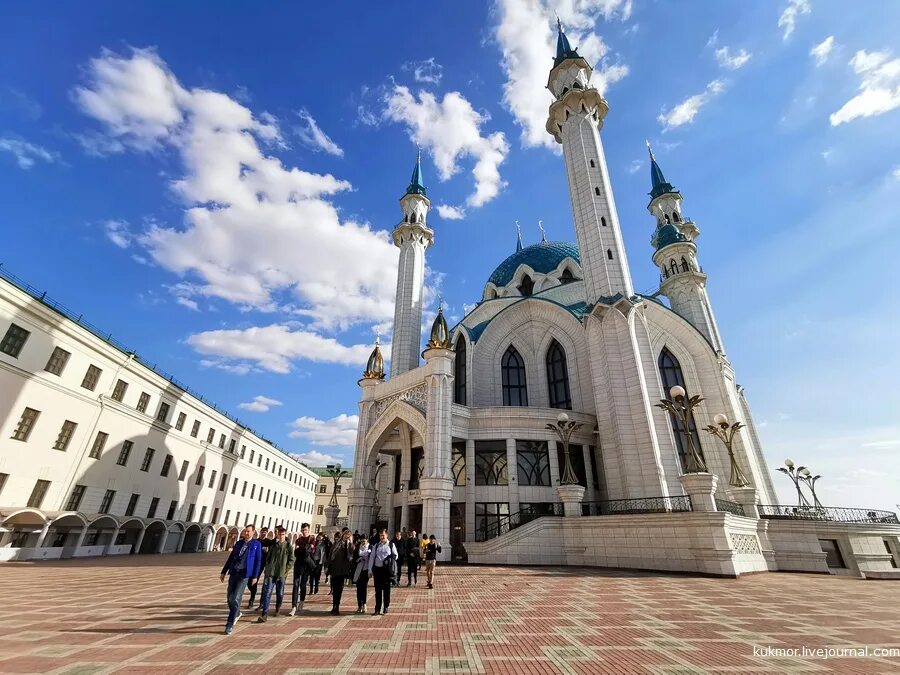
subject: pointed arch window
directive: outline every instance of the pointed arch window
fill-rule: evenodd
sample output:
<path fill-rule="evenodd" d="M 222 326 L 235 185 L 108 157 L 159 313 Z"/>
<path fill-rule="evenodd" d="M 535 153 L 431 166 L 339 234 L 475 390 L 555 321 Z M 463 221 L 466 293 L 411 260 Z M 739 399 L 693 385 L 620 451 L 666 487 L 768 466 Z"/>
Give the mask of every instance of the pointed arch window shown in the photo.
<path fill-rule="evenodd" d="M 567 284 L 576 281 L 576 279 L 570 269 L 566 268 L 560 276 L 560 280 L 561 284 Z"/>
<path fill-rule="evenodd" d="M 613 254 L 611 250 L 612 249 L 607 249 L 607 258 L 610 260 L 614 259 L 613 258 Z"/>
<path fill-rule="evenodd" d="M 673 212 L 672 216 L 673 222 L 678 223 L 676 222 L 680 222 L 680 218 L 677 212 Z"/>
<path fill-rule="evenodd" d="M 668 349 L 664 348 L 658 359 L 658 366 L 665 396 L 668 397 L 669 390 L 676 385 L 684 388 L 690 397 L 690 393 L 685 385 L 683 374 L 679 361 Z M 670 415 L 670 420 L 682 469 L 684 470 L 686 451 L 685 430 L 681 419 L 676 416 Z M 702 458 L 703 452 L 693 414 L 689 420 L 689 431 L 694 446 Z"/>
<path fill-rule="evenodd" d="M 515 348 L 511 344 L 504 354 L 501 361 L 502 386 L 503 406 L 528 406 L 525 363 Z"/>
<path fill-rule="evenodd" d="M 467 405 L 467 384 L 466 377 L 467 373 L 466 366 L 466 343 L 463 335 L 458 336 L 455 349 L 454 378 L 454 402 L 463 405 Z"/>
<path fill-rule="evenodd" d="M 686 272 L 690 270 L 688 262 L 684 256 L 682 256 L 681 259 L 681 268 L 683 272 Z"/>
<path fill-rule="evenodd" d="M 670 259 L 670 266 L 669 264 L 671 274 L 677 274 L 678 270 L 678 265 L 675 259 Z"/>
<path fill-rule="evenodd" d="M 608 225 L 604 216 L 601 216 L 601 226 L 605 227 Z"/>
<path fill-rule="evenodd" d="M 522 296 L 532 296 L 534 288 L 534 283 L 530 276 L 525 275 L 522 280 L 518 288 L 519 291 Z"/>
<path fill-rule="evenodd" d="M 557 341 L 553 340 L 548 349 L 546 357 L 546 365 L 550 407 L 572 410 L 571 398 L 565 351 Z"/>

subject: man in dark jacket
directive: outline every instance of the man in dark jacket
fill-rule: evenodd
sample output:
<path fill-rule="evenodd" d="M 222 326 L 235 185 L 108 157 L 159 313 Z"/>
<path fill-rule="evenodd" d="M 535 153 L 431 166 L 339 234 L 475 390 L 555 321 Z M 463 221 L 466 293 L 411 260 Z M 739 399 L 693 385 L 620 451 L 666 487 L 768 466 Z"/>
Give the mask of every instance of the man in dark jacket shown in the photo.
<path fill-rule="evenodd" d="M 262 567 L 265 567 L 267 560 L 266 556 L 268 547 L 274 540 L 268 536 L 269 531 L 267 527 L 263 527 L 259 532 L 258 538 L 262 548 Z M 248 609 L 253 610 L 254 608 L 254 603 L 258 588 L 259 578 L 258 578 L 248 585 L 250 596 Z"/>
<path fill-rule="evenodd" d="M 288 615 L 294 616 L 298 610 L 302 611 L 305 600 L 308 585 L 316 566 L 315 556 L 316 550 L 316 539 L 309 532 L 310 528 L 309 523 L 302 523 L 301 532 L 295 543 L 292 600 L 292 607 Z"/>
<path fill-rule="evenodd" d="M 234 545 L 228 559 L 222 569 L 220 580 L 224 582 L 227 574 L 228 578 L 227 594 L 229 609 L 229 613 L 225 628 L 225 635 L 231 634 L 234 625 L 241 615 L 240 609 L 243 593 L 249 581 L 255 584 L 262 570 L 261 562 L 262 554 L 260 542 L 254 538 L 256 528 L 252 525 L 247 525 L 241 533 L 241 537 Z"/>
<path fill-rule="evenodd" d="M 400 579 L 402 572 L 402 563 L 406 560 L 407 550 L 407 540 L 404 535 L 405 531 L 405 527 L 403 532 L 395 532 L 392 543 L 397 552 L 398 560 L 396 575 L 391 581 L 391 585 L 396 586 L 400 586 Z"/>
<path fill-rule="evenodd" d="M 275 528 L 276 538 L 268 547 L 264 572 L 264 580 L 261 604 L 261 613 L 257 623 L 265 623 L 267 619 L 273 586 L 276 594 L 275 616 L 278 616 L 283 601 L 285 580 L 288 570 L 293 567 L 294 557 L 294 551 L 292 545 L 286 541 L 286 529 L 280 525 Z"/>
<path fill-rule="evenodd" d="M 417 584 L 417 574 L 419 566 L 420 550 L 420 541 L 415 530 L 411 530 L 405 543 L 406 545 L 407 585 Z"/>
<path fill-rule="evenodd" d="M 333 546 L 330 559 L 330 569 L 333 593 L 333 606 L 330 614 L 340 615 L 340 604 L 345 581 L 352 573 L 354 550 L 351 532 L 345 527 L 341 541 Z"/>

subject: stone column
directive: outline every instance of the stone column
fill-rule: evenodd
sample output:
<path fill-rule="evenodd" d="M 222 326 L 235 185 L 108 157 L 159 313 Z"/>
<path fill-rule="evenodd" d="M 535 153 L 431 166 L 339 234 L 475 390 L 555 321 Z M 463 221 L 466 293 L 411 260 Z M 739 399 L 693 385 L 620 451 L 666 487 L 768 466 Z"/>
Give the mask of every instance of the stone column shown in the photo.
<path fill-rule="evenodd" d="M 730 500 L 741 505 L 743 508 L 745 516 L 755 519 L 759 519 L 759 513 L 758 509 L 759 497 L 757 489 L 752 486 L 747 486 L 743 487 L 729 487 L 726 492 Z"/>
<path fill-rule="evenodd" d="M 516 445 L 516 439 L 509 437 L 506 441 L 507 467 L 508 479 L 508 493 L 509 511 L 511 515 L 520 511 L 519 489 L 518 482 Z"/>
<path fill-rule="evenodd" d="M 132 554 L 139 554 L 142 543 L 144 537 L 146 532 L 146 528 L 143 528 L 139 533 L 135 544 L 132 550 Z"/>
<path fill-rule="evenodd" d="M 437 559 L 446 561 L 451 559 L 450 519 L 450 507 L 454 482 L 451 468 L 452 454 L 452 415 L 453 351 L 446 348 L 432 347 L 423 352 L 426 363 L 425 383 L 427 395 L 426 411 L 425 466 L 420 486 L 423 508 L 423 529 L 435 536 L 443 548 Z"/>
<path fill-rule="evenodd" d="M 565 517 L 579 517 L 582 515 L 581 506 L 585 491 L 585 487 L 575 484 L 559 485 L 556 489 L 559 498 L 563 505 Z"/>
<path fill-rule="evenodd" d="M 339 506 L 326 506 L 324 509 L 324 514 L 326 518 L 326 527 L 336 527 L 336 523 L 340 510 Z"/>
<path fill-rule="evenodd" d="M 586 444 L 582 444 L 583 462 L 585 469 L 585 473 L 587 486 L 585 494 L 587 501 L 593 502 L 597 500 L 594 487 L 592 466 L 593 458 L 590 451 L 590 445 L 585 443 Z"/>
<path fill-rule="evenodd" d="M 158 554 L 163 554 L 167 540 L 169 536 L 169 529 L 164 529 L 159 539 L 155 552 Z"/>
<path fill-rule="evenodd" d="M 180 553 L 183 545 L 184 540 L 186 535 L 186 531 L 182 531 L 179 535 L 177 545 L 175 551 L 176 553 Z"/>
<path fill-rule="evenodd" d="M 466 476 L 466 485 L 465 492 L 466 498 L 465 524 L 466 540 L 471 541 L 475 540 L 475 440 L 466 440 L 465 450 L 466 454 L 466 466 L 465 470 Z"/>
<path fill-rule="evenodd" d="M 109 542 L 104 549 L 103 555 L 109 555 L 111 549 L 115 544 L 116 539 L 120 529 L 118 525 L 113 531 Z"/>
<path fill-rule="evenodd" d="M 690 497 L 693 511 L 698 512 L 713 512 L 717 511 L 714 495 L 716 490 L 718 478 L 715 474 L 705 473 L 682 474 L 679 479 L 686 494 Z"/>
<path fill-rule="evenodd" d="M 549 463 L 551 486 L 556 486 L 559 484 L 560 476 L 560 471 L 557 448 L 557 442 L 553 440 L 548 442 Z"/>
<path fill-rule="evenodd" d="M 48 520 L 44 525 L 39 535 L 35 548 L 43 548 L 45 543 L 46 538 L 49 532 L 50 526 L 51 528 L 51 524 Z"/>
<path fill-rule="evenodd" d="M 349 528 L 353 531 L 358 531 L 362 533 L 369 534 L 371 526 L 374 522 L 374 514 L 373 514 L 375 494 L 375 490 L 370 488 L 351 486 L 348 491 L 348 503 L 354 506 L 350 509 Z"/>

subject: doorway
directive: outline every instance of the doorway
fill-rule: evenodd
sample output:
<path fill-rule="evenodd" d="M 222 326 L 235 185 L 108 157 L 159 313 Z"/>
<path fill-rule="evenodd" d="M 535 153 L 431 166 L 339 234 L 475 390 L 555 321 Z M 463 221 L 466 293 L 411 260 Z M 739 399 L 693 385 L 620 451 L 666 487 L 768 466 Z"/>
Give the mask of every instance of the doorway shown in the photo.
<path fill-rule="evenodd" d="M 450 527 L 451 549 L 451 560 L 454 562 L 467 562 L 467 553 L 464 545 L 465 539 L 465 526 L 466 506 L 465 502 L 459 502 L 450 504 Z"/>

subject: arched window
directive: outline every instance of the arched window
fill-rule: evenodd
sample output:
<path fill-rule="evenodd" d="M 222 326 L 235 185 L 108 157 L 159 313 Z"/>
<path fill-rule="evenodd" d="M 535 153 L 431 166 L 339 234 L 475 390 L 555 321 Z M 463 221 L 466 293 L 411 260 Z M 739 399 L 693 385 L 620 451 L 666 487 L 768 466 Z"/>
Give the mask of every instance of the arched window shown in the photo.
<path fill-rule="evenodd" d="M 522 296 L 531 296 L 533 292 L 534 288 L 534 283 L 530 276 L 525 275 L 522 280 L 518 288 L 519 291 Z"/>
<path fill-rule="evenodd" d="M 607 252 L 607 256 L 609 260 L 611 260 L 613 259 L 613 255 L 611 249 L 608 249 Z"/>
<path fill-rule="evenodd" d="M 566 268 L 560 276 L 560 280 L 561 284 L 565 284 L 574 282 L 576 280 L 573 274 L 569 268 Z"/>
<path fill-rule="evenodd" d="M 670 259 L 670 270 L 671 274 L 676 274 L 678 271 L 678 267 L 677 263 L 674 259 Z"/>
<path fill-rule="evenodd" d="M 576 80 L 572 84 L 573 89 L 583 89 L 583 88 L 580 82 Z"/>
<path fill-rule="evenodd" d="M 547 378 L 549 395 L 549 403 L 551 408 L 572 409 L 566 358 L 564 350 L 557 341 L 553 339 L 547 352 L 546 359 Z"/>
<path fill-rule="evenodd" d="M 678 211 L 674 212 L 673 212 L 672 216 L 673 222 L 678 223 L 676 222 L 680 222 L 680 218 L 677 212 Z"/>
<path fill-rule="evenodd" d="M 604 216 L 601 216 L 601 226 L 605 227 L 608 225 Z"/>
<path fill-rule="evenodd" d="M 514 347 L 510 345 L 504 354 L 501 361 L 503 405 L 510 406 L 528 406 L 525 365 L 522 358 Z"/>
<path fill-rule="evenodd" d="M 590 166 L 591 168 L 595 168 L 595 162 L 592 158 L 590 161 Z"/>
<path fill-rule="evenodd" d="M 460 334 L 457 339 L 455 350 L 454 379 L 454 402 L 463 405 L 467 405 L 466 356 L 466 343 L 464 337 Z"/>
<path fill-rule="evenodd" d="M 664 221 L 666 224 L 670 224 L 670 219 L 668 215 L 669 214 L 664 214 Z"/>
<path fill-rule="evenodd" d="M 685 272 L 689 271 L 689 266 L 688 262 L 684 256 L 682 256 L 681 259 L 681 268 L 683 272 Z"/>
<path fill-rule="evenodd" d="M 658 363 L 664 394 L 668 398 L 670 389 L 676 385 L 684 388 L 689 396 L 679 361 L 669 350 L 664 348 L 660 354 Z M 685 457 L 687 449 L 683 424 L 678 416 L 670 415 L 672 427 L 675 438 L 677 451 L 683 467 L 685 467 Z M 691 436 L 693 445 L 702 458 L 703 452 L 693 414 L 689 420 L 689 432 Z"/>
<path fill-rule="evenodd" d="M 601 192 L 599 187 L 595 187 L 595 195 L 600 196 Z"/>

